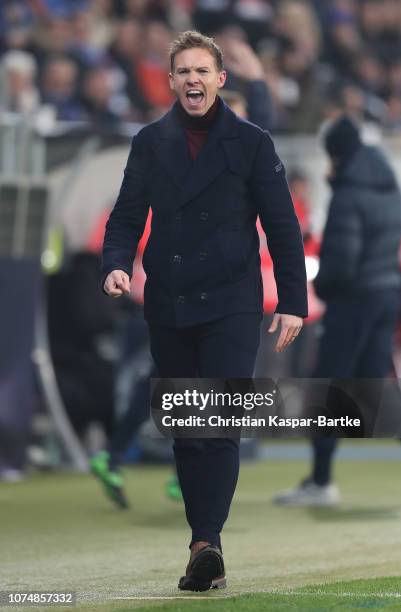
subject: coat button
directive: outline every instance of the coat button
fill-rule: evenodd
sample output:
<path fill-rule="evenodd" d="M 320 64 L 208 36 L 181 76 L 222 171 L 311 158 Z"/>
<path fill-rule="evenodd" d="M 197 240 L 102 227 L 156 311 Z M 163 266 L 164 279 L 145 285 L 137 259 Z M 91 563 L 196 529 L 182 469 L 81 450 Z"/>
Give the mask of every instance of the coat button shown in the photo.
<path fill-rule="evenodd" d="M 200 296 L 200 300 L 203 301 L 207 300 L 208 296 L 208 294 L 206 293 L 201 293 Z"/>
<path fill-rule="evenodd" d="M 176 221 L 181 221 L 181 213 L 176 213 L 175 218 Z"/>
<path fill-rule="evenodd" d="M 208 219 L 209 213 L 205 211 L 202 211 L 200 214 L 200 218 L 202 221 L 206 221 Z"/>
<path fill-rule="evenodd" d="M 199 258 L 202 262 L 203 261 L 207 258 L 207 254 L 206 252 L 203 252 L 199 253 Z"/>
<path fill-rule="evenodd" d="M 177 301 L 179 304 L 183 304 L 185 301 L 185 296 L 180 295 L 179 297 L 178 295 Z"/>
<path fill-rule="evenodd" d="M 173 263 L 177 263 L 178 264 L 182 262 L 182 258 L 181 256 L 177 254 L 178 255 L 174 255 L 173 259 Z"/>

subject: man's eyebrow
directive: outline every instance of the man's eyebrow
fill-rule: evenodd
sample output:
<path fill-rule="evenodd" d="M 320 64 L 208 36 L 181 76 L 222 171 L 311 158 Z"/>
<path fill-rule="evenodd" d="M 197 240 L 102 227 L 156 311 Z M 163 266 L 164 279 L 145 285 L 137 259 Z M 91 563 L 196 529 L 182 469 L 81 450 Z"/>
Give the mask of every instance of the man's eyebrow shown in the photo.
<path fill-rule="evenodd" d="M 194 68 L 197 70 L 204 69 L 210 70 L 209 69 L 211 68 L 208 66 L 198 66 Z M 177 66 L 176 70 L 189 70 L 189 67 L 181 66 Z"/>

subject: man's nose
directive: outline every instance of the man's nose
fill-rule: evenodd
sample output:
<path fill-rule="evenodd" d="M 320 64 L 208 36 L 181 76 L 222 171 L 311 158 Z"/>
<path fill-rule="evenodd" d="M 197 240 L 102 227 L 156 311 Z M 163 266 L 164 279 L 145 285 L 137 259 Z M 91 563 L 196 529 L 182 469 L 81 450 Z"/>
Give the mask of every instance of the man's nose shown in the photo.
<path fill-rule="evenodd" d="M 190 73 L 187 80 L 188 84 L 193 84 L 199 82 L 199 79 L 197 74 L 195 73 Z"/>

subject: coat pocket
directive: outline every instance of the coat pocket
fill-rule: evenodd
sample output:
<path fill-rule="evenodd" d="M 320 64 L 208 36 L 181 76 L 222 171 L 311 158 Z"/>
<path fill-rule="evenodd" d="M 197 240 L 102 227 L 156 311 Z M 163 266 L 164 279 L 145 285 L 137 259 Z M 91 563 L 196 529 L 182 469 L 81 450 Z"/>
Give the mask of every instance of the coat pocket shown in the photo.
<path fill-rule="evenodd" d="M 237 281 L 246 276 L 248 269 L 248 264 L 244 250 L 244 246 L 242 243 L 242 232 L 235 230 L 227 230 L 225 231 L 219 231 L 218 234 L 219 246 L 228 276 L 233 281 Z"/>

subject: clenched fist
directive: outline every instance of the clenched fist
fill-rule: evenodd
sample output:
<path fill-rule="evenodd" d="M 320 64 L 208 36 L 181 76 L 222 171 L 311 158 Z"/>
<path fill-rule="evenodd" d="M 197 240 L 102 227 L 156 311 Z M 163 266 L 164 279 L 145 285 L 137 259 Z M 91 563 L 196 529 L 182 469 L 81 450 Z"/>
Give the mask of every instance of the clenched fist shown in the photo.
<path fill-rule="evenodd" d="M 123 293 L 130 294 L 130 281 L 129 277 L 127 273 L 121 270 L 114 270 L 108 274 L 104 283 L 104 290 L 109 296 L 114 297 L 120 297 Z"/>

